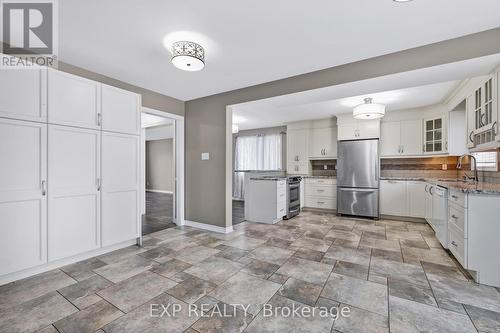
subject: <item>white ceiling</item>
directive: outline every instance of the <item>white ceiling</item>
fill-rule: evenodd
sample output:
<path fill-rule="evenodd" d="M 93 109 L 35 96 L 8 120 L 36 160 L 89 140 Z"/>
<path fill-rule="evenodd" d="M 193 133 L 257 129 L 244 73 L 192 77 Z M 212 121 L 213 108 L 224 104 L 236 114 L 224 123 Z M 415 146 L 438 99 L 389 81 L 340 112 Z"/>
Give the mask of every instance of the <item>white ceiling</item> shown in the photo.
<path fill-rule="evenodd" d="M 280 126 L 296 121 L 327 118 L 336 115 L 351 112 L 353 107 L 362 103 L 364 98 L 372 97 L 374 102 L 385 104 L 388 111 L 416 108 L 441 103 L 457 86 L 461 80 L 490 73 L 494 68 L 500 64 L 500 54 L 484 57 L 392 75 L 340 85 L 240 104 L 232 106 L 233 112 L 233 123 L 238 124 L 240 130 Z"/>
<path fill-rule="evenodd" d="M 242 1 L 226 0 L 209 1 L 193 0 L 151 0 L 147 1 L 129 0 L 59 0 L 60 24 L 59 58 L 63 61 L 183 100 L 187 100 L 313 71 L 490 29 L 499 26 L 500 0 L 417 0 L 407 3 L 397 3 L 391 0 L 346 0 L 342 1 L 322 0 L 311 1 L 269 0 Z M 178 34 L 172 38 L 189 38 L 206 48 L 206 68 L 200 72 L 184 72 L 174 68 L 170 62 L 170 54 L 162 45 L 162 40 L 177 31 L 189 31 L 195 34 Z"/>
<path fill-rule="evenodd" d="M 148 128 L 158 126 L 160 126 L 173 123 L 173 120 L 169 118 L 162 117 L 151 114 L 149 114 L 144 112 L 142 113 L 141 114 L 141 127 L 144 128 Z"/>

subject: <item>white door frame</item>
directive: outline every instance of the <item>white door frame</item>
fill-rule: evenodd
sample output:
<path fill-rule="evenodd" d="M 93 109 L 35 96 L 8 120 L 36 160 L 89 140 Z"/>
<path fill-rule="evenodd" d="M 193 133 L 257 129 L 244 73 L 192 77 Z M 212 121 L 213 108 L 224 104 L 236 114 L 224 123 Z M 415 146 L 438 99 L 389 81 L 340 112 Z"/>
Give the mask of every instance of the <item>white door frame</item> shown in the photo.
<path fill-rule="evenodd" d="M 184 190 L 185 186 L 184 177 L 184 117 L 179 115 L 178 115 L 145 107 L 142 107 L 141 112 L 167 118 L 174 120 L 174 141 L 175 163 L 174 194 L 174 205 L 175 209 L 173 222 L 180 226 L 185 224 L 185 217 L 184 213 L 185 209 L 184 200 Z M 142 198 L 141 209 L 144 215 L 146 185 L 145 180 L 145 130 L 141 130 L 141 163 L 142 174 L 141 178 L 143 195 Z"/>

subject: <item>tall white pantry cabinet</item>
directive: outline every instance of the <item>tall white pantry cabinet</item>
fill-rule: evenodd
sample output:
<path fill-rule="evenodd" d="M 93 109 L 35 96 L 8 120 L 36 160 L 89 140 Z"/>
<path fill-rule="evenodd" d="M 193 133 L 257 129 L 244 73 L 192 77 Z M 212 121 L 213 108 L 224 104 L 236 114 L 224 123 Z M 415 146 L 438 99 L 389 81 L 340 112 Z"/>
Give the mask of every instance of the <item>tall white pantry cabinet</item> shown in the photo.
<path fill-rule="evenodd" d="M 137 94 L 74 75 L 50 69 L 30 70 L 0 70 L 0 234 L 4 236 L 0 246 L 0 285 L 27 276 L 135 243 L 140 234 L 140 119 L 141 96 Z"/>

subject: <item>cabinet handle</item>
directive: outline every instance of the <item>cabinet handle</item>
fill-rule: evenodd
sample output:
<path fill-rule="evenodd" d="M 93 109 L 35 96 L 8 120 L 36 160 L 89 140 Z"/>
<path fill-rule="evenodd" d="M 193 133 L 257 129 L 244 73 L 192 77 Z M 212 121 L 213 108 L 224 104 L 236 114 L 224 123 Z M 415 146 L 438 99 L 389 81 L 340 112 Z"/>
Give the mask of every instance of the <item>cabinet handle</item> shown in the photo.
<path fill-rule="evenodd" d="M 425 188 L 425 192 L 428 192 L 428 185 L 426 185 Z"/>
<path fill-rule="evenodd" d="M 479 121 L 481 127 L 485 126 L 485 122 L 484 124 L 483 119 L 486 115 L 486 113 L 482 114 L 481 115 Z"/>
<path fill-rule="evenodd" d="M 97 191 L 101 191 L 101 183 L 100 178 L 97 178 Z"/>
<path fill-rule="evenodd" d="M 102 119 L 100 118 L 102 118 L 101 113 L 98 113 L 97 116 L 97 125 L 100 126 L 101 126 Z"/>
<path fill-rule="evenodd" d="M 454 199 L 458 199 L 458 196 L 454 195 L 452 195 L 450 196 Z"/>
<path fill-rule="evenodd" d="M 404 153 L 404 145 L 402 145 L 401 148 L 401 153 Z"/>
<path fill-rule="evenodd" d="M 456 247 L 458 247 L 458 244 L 454 241 L 452 241 L 451 244 Z"/>
<path fill-rule="evenodd" d="M 495 136 L 496 136 L 496 131 L 497 133 L 496 129 L 497 121 L 495 121 L 492 126 L 492 135 Z"/>
<path fill-rule="evenodd" d="M 317 189 L 317 192 L 323 192 L 326 190 L 321 189 Z"/>
<path fill-rule="evenodd" d="M 471 131 L 469 135 L 469 139 L 473 144 L 474 141 L 472 137 L 472 136 L 474 132 L 475 131 Z"/>
<path fill-rule="evenodd" d="M 459 218 L 455 215 L 453 213 L 451 217 L 454 219 L 458 219 Z"/>
<path fill-rule="evenodd" d="M 42 196 L 46 196 L 46 181 L 44 180 L 42 180 L 41 185 Z"/>
<path fill-rule="evenodd" d="M 319 204 L 324 204 L 324 202 L 320 201 L 316 202 Z"/>

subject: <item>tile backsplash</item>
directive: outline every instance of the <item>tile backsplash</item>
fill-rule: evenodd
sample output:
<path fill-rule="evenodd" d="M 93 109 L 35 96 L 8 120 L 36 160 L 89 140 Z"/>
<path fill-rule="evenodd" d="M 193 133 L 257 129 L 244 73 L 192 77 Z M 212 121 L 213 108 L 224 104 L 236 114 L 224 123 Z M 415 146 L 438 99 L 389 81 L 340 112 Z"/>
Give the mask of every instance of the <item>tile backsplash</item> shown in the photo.
<path fill-rule="evenodd" d="M 312 160 L 310 161 L 312 168 L 312 175 L 315 176 L 331 176 L 335 177 L 336 175 L 336 160 Z"/>
<path fill-rule="evenodd" d="M 381 159 L 381 177 L 386 177 L 431 178 L 456 178 L 458 175 L 458 171 L 456 167 L 458 159 L 456 156 L 449 156 L 447 157 L 408 158 L 395 158 Z"/>

